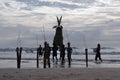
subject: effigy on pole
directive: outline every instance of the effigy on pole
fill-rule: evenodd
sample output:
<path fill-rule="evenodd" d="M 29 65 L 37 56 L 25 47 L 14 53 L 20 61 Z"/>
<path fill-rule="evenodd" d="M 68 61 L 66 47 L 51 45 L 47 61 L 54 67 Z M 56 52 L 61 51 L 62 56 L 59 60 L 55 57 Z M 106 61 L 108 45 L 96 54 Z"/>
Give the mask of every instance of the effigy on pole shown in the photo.
<path fill-rule="evenodd" d="M 64 52 L 61 51 L 63 50 L 61 50 L 64 44 L 63 43 L 63 30 L 62 32 L 63 26 L 61 25 L 62 15 L 60 18 L 56 17 L 57 19 L 57 23 L 59 24 L 53 27 L 54 28 L 56 29 L 55 35 L 53 40 L 53 44 L 54 44 L 59 47 L 60 51 L 60 57 L 62 63 L 64 59 L 62 59 L 62 56 L 64 58 Z"/>
<path fill-rule="evenodd" d="M 61 25 L 62 15 L 59 20 L 58 16 L 57 19 L 58 25 L 54 26 L 53 28 L 57 29 L 56 30 L 53 42 L 53 44 L 56 44 L 58 46 L 62 46 L 63 44 L 63 31 L 62 33 L 63 26 Z"/>

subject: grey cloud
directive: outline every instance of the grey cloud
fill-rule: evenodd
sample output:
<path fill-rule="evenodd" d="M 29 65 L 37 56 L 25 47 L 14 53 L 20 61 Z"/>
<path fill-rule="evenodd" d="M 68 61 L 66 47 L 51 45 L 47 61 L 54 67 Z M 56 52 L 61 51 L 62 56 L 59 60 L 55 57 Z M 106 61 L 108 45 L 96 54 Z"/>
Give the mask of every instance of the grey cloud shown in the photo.
<path fill-rule="evenodd" d="M 87 26 L 89 27 L 76 28 L 76 30 L 80 30 L 81 31 L 74 32 L 74 34 L 72 34 L 72 38 L 71 39 L 73 40 L 70 40 L 74 43 L 80 44 L 78 45 L 81 46 L 79 45 L 84 46 L 83 43 L 84 43 L 83 38 L 83 36 L 85 36 L 87 45 L 89 46 L 87 47 L 93 47 L 99 42 L 104 46 L 118 47 L 120 46 L 116 43 L 119 43 L 120 38 L 117 36 L 120 36 L 120 33 L 115 33 L 117 32 L 113 33 L 109 33 L 108 30 L 115 30 L 113 29 L 118 30 L 120 30 L 119 25 L 120 27 L 120 22 L 118 21 L 117 23 L 116 20 L 113 20 L 108 23 L 109 22 L 107 22 L 103 24 L 104 23 L 102 23 L 98 25 L 96 24 L 95 26 L 95 24 Z M 108 35 L 103 34 L 106 33 L 107 31 Z M 90 28 L 92 29 L 87 29 Z M 81 30 L 82 29 L 82 32 Z"/>
<path fill-rule="evenodd" d="M 64 0 L 67 1 L 71 1 L 77 3 L 89 4 L 93 4 L 96 0 Z"/>
<path fill-rule="evenodd" d="M 38 0 L 16 0 L 16 1 L 25 3 L 28 6 L 24 7 L 20 7 L 20 9 L 16 15 L 17 16 L 13 16 L 9 15 L 11 17 L 3 16 L 1 14 L 0 25 L 0 37 L 2 38 L 0 42 L 0 47 L 16 47 L 17 40 L 16 39 L 18 35 L 18 32 L 21 31 L 22 39 L 21 37 L 22 44 L 24 47 L 27 46 L 36 47 L 36 37 L 38 37 L 39 43 L 43 43 L 44 41 L 42 32 L 36 32 L 41 30 L 43 24 L 45 24 L 46 39 L 52 46 L 52 41 L 54 36 L 55 30 L 52 30 L 52 26 L 57 25 L 56 19 L 56 15 L 60 16 L 62 15 L 60 14 L 52 14 L 45 12 L 42 13 L 38 11 L 39 12 L 34 12 L 34 10 L 37 6 L 37 8 L 41 8 L 41 6 L 47 6 L 43 9 L 50 8 L 51 8 L 51 11 L 55 9 L 59 9 L 60 10 L 64 8 L 68 13 L 74 11 L 76 12 L 72 14 L 67 14 L 67 13 L 63 14 L 62 13 L 63 17 L 62 24 L 64 27 L 64 43 L 66 44 L 68 40 L 67 37 L 66 29 L 70 30 L 69 31 L 69 37 L 71 42 L 73 46 L 78 47 L 84 47 L 85 45 L 84 39 L 83 38 L 85 37 L 88 47 L 92 47 L 96 46 L 97 43 L 100 42 L 105 46 L 119 46 L 118 44 L 120 39 L 119 36 L 120 34 L 115 32 L 116 31 L 108 31 L 108 29 L 113 30 L 120 29 L 119 26 L 120 26 L 119 13 L 119 8 L 115 7 L 111 8 L 114 9 L 116 9 L 114 13 L 114 10 L 108 9 L 109 8 L 107 4 L 100 2 L 98 1 L 100 0 L 70 0 L 71 1 L 73 1 L 73 4 L 69 4 L 61 2 L 55 2 L 51 3 L 50 1 L 48 2 L 41 1 L 41 2 Z M 76 3 L 84 4 L 82 6 L 74 4 Z M 13 23 L 15 24 L 9 23 L 8 22 L 12 20 L 14 20 Z M 4 3 L 7 4 L 5 5 L 9 7 L 9 5 L 8 3 Z M 105 35 L 105 33 L 110 33 L 109 35 Z M 81 14 L 80 11 L 84 13 Z M 25 15 L 20 15 L 20 14 L 24 14 Z M 68 2 L 70 1 L 68 0 L 65 1 L 69 1 Z M 13 37 L 12 39 L 10 38 Z M 81 9 L 82 7 L 82 11 Z M 26 12 L 27 10 L 27 14 Z M 37 23 L 37 27 L 36 25 Z M 4 35 L 4 39 L 3 37 Z"/>
<path fill-rule="evenodd" d="M 40 6 L 38 7 L 43 6 L 53 7 L 64 8 L 72 9 L 81 8 L 86 8 L 86 6 L 81 6 L 73 4 L 62 3 L 62 0 L 61 2 L 57 2 L 57 1 L 52 3 L 52 2 L 47 1 L 49 2 L 45 1 L 33 0 L 28 0 L 30 1 L 26 0 L 18 0 L 16 1 L 24 2 L 30 6 Z M 80 4 L 81 4 L 81 3 L 80 2 Z"/>

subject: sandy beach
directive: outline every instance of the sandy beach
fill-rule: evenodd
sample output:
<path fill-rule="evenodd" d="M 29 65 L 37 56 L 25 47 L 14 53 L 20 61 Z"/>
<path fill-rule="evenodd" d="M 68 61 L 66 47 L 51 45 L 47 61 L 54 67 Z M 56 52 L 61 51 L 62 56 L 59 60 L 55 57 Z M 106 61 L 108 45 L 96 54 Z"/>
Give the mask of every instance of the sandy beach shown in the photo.
<path fill-rule="evenodd" d="M 0 80 L 120 80 L 120 69 L 118 68 L 60 68 L 56 69 L 0 69 Z"/>

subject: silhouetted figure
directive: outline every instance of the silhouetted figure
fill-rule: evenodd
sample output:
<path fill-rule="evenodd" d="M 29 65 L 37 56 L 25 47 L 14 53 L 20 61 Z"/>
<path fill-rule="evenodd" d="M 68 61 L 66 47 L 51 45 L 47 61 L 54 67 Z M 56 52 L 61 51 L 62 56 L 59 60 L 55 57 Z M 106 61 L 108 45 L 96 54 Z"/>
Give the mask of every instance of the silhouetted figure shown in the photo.
<path fill-rule="evenodd" d="M 57 56 L 57 52 L 58 48 L 56 45 L 56 44 L 53 44 L 52 50 L 53 52 L 53 63 L 54 61 L 54 56 L 56 59 L 56 64 L 58 60 Z"/>
<path fill-rule="evenodd" d="M 46 64 L 48 64 L 49 69 L 50 67 L 50 48 L 48 43 L 46 41 L 44 44 L 44 59 L 43 60 L 44 64 L 44 68 L 46 68 Z"/>
<path fill-rule="evenodd" d="M 95 60 L 96 62 L 98 57 L 101 62 L 102 62 L 101 53 L 100 52 L 101 48 L 100 44 L 97 44 L 96 53 Z"/>
<path fill-rule="evenodd" d="M 19 47 L 16 48 L 17 58 L 17 68 L 20 68 L 21 62 L 21 57 L 22 51 L 22 47 L 19 48 Z"/>
<path fill-rule="evenodd" d="M 41 44 L 38 49 L 37 47 L 37 51 L 38 55 L 42 57 L 43 53 L 42 54 L 42 49 Z"/>
<path fill-rule="evenodd" d="M 39 56 L 43 57 L 42 56 L 42 53 L 43 55 L 42 50 L 41 44 L 37 49 L 37 68 L 39 68 Z"/>
<path fill-rule="evenodd" d="M 65 46 L 63 44 L 60 48 L 61 61 L 62 66 L 63 65 L 65 61 Z"/>
<path fill-rule="evenodd" d="M 58 16 L 57 19 L 58 25 L 53 27 L 54 28 L 56 28 L 56 32 L 54 37 L 53 44 L 57 44 L 55 45 L 60 46 L 63 44 L 63 37 L 62 30 L 63 26 L 61 26 L 62 15 L 59 20 Z"/>
<path fill-rule="evenodd" d="M 68 41 L 67 53 L 68 61 L 68 65 L 71 65 L 71 62 L 72 58 L 71 60 L 72 49 L 69 42 Z"/>

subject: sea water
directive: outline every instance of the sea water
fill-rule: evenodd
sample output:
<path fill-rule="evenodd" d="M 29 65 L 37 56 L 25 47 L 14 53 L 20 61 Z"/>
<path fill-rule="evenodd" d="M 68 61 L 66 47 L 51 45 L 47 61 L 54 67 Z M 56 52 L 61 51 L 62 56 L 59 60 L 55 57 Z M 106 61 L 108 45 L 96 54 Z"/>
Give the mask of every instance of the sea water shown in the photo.
<path fill-rule="evenodd" d="M 88 49 L 88 67 L 91 68 L 120 68 L 120 53 L 119 49 L 109 49 L 101 50 L 101 56 L 103 60 L 103 62 L 101 63 L 97 63 L 96 65 L 94 58 L 95 60 L 95 54 L 92 49 Z M 52 58 L 52 52 L 50 57 L 51 59 L 51 68 L 69 68 L 67 67 L 71 68 L 69 67 L 74 68 L 82 68 L 86 67 L 85 56 L 85 54 L 84 49 L 75 49 L 77 50 L 73 50 L 72 59 L 71 66 L 68 66 L 67 55 L 65 57 L 65 65 L 63 66 L 62 67 L 60 63 L 62 62 L 58 61 L 57 65 L 56 63 L 53 63 Z M 0 52 L 0 68 L 17 68 L 17 61 L 16 52 L 14 51 L 8 51 L 10 52 L 4 51 L 6 52 Z M 35 51 L 32 53 L 26 53 L 24 50 L 22 53 L 21 68 L 36 68 L 36 51 Z M 39 67 L 39 68 L 43 68 L 43 57 L 40 57 L 39 64 L 40 62 Z M 58 53 L 58 57 L 59 59 L 59 55 Z"/>

